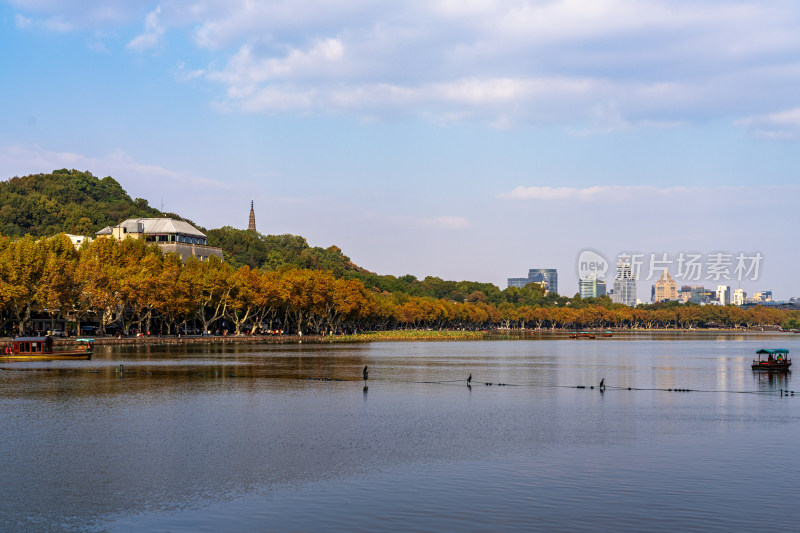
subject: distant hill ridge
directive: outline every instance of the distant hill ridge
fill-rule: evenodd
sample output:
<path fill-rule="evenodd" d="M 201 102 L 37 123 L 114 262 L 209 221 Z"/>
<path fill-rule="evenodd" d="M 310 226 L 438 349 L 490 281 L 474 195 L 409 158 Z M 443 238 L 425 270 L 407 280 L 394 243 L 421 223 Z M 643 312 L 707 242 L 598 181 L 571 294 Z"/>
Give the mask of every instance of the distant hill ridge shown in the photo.
<path fill-rule="evenodd" d="M 49 236 L 63 232 L 91 236 L 104 227 L 116 225 L 122 220 L 138 217 L 168 217 L 192 222 L 174 213 L 162 213 L 148 204 L 147 200 L 139 198 L 132 199 L 118 182 L 111 177 L 99 178 L 86 171 L 60 169 L 48 174 L 36 174 L 12 178 L 0 183 L 0 235 L 18 237 L 28 234 L 35 236 Z M 245 265 L 272 270 L 286 266 L 325 270 L 330 270 L 341 276 L 345 271 L 368 272 L 354 264 L 335 245 L 326 249 L 309 246 L 303 237 L 290 235 L 270 236 L 227 226 L 219 229 L 205 230 L 209 238 L 209 245 L 222 247 L 228 261 L 237 267 Z"/>
<path fill-rule="evenodd" d="M 163 216 L 159 211 L 149 206 L 146 200 L 139 198 L 132 200 L 118 182 L 111 177 L 100 179 L 88 172 L 60 169 L 48 174 L 37 174 L 21 177 L 15 177 L 0 183 L 0 233 L 9 236 L 21 236 L 27 234 L 35 236 L 46 236 L 63 232 L 90 236 L 103 227 L 116 224 L 121 220 L 133 217 L 152 217 Z"/>
<path fill-rule="evenodd" d="M 29 234 L 36 236 L 49 236 L 64 232 L 92 236 L 103 227 L 116 225 L 122 220 L 135 217 L 169 217 L 193 222 L 174 213 L 162 213 L 149 205 L 145 199 L 132 199 L 118 182 L 111 177 L 97 178 L 87 171 L 60 169 L 48 174 L 37 174 L 9 179 L 0 183 L 0 234 L 13 237 Z M 286 268 L 301 268 L 332 271 L 336 277 L 360 279 L 368 289 L 378 292 L 403 293 L 414 296 L 425 296 L 463 301 L 469 298 L 492 301 L 500 296 L 500 289 L 491 283 L 446 281 L 432 276 L 419 281 L 414 275 L 399 276 L 378 275 L 356 265 L 336 245 L 325 248 L 309 246 L 305 238 L 293 235 L 267 235 L 228 226 L 208 230 L 194 224 L 208 235 L 208 245 L 222 247 L 226 260 L 234 267 L 246 266 L 271 270 Z"/>

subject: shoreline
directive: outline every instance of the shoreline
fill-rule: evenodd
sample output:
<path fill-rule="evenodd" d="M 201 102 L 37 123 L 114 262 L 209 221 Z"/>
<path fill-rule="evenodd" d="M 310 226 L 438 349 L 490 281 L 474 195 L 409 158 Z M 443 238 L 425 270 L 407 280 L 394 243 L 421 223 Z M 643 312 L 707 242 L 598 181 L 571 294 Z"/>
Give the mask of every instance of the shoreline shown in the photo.
<path fill-rule="evenodd" d="M 285 335 L 275 336 L 253 335 L 175 336 L 123 337 L 94 337 L 96 346 L 166 345 L 217 344 L 300 344 L 305 343 L 320 344 L 376 342 L 431 341 L 487 340 L 508 340 L 541 337 L 570 340 L 569 335 L 576 330 L 484 330 L 480 331 L 424 330 L 399 330 L 368 332 L 351 335 L 330 335 L 326 336 L 314 335 Z M 751 329 L 675 329 L 664 329 L 582 330 L 597 333 L 610 331 L 616 336 L 623 337 L 634 334 L 674 334 L 691 336 L 744 334 L 753 335 L 768 333 L 776 334 L 781 333 L 791 336 L 792 332 L 765 328 Z M 68 345 L 74 343 L 74 338 L 59 338 L 54 340 L 56 345 Z M 0 339 L 0 346 L 9 346 L 13 338 L 8 337 Z"/>

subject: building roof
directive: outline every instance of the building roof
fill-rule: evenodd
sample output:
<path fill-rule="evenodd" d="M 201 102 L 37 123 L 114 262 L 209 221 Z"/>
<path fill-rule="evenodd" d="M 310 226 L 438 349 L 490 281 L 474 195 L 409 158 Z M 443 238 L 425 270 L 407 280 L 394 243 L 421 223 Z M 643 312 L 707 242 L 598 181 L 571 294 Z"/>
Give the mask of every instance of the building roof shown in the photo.
<path fill-rule="evenodd" d="M 664 269 L 664 270 L 661 276 L 657 282 L 657 283 L 661 282 L 662 283 L 670 283 L 674 284 L 676 283 L 674 279 L 672 278 L 667 269 Z"/>
<path fill-rule="evenodd" d="M 206 235 L 187 222 L 168 218 L 132 218 L 121 222 L 119 226 L 125 229 L 127 233 L 162 234 L 180 234 L 198 237 L 206 237 Z M 112 227 L 109 226 L 99 231 L 98 235 L 112 234 Z"/>

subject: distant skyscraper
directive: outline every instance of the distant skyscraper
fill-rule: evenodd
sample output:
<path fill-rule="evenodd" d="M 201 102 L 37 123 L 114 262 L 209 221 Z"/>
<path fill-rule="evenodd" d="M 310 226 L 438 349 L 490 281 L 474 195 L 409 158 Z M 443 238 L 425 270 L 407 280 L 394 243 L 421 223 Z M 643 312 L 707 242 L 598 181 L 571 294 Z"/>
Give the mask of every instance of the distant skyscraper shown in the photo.
<path fill-rule="evenodd" d="M 764 302 L 771 302 L 773 298 L 772 297 L 772 290 L 766 290 L 768 291 L 757 292 L 753 294 L 753 302 L 757 303 Z"/>
<path fill-rule="evenodd" d="M 620 261 L 617 268 L 617 273 L 614 280 L 614 286 L 612 300 L 615 303 L 620 303 L 632 307 L 636 306 L 636 282 L 633 276 L 632 271 L 631 263 Z"/>
<path fill-rule="evenodd" d="M 674 279 L 670 276 L 669 271 L 665 269 L 661 277 L 654 285 L 653 302 L 655 303 L 668 300 L 677 300 L 678 298 L 677 285 Z"/>
<path fill-rule="evenodd" d="M 695 285 L 689 286 L 685 285 L 681 287 L 680 295 L 681 299 L 684 303 L 689 302 L 697 304 L 700 304 L 704 299 L 706 291 L 705 287 L 700 285 Z"/>
<path fill-rule="evenodd" d="M 588 276 L 579 280 L 579 291 L 581 299 L 592 298 L 596 298 L 606 294 L 606 280 L 598 279 L 596 273 L 593 273 Z"/>
<path fill-rule="evenodd" d="M 508 278 L 508 287 L 516 287 L 520 288 L 530 283 L 544 283 L 545 289 L 549 292 L 558 293 L 558 277 L 556 269 L 530 269 L 527 278 Z"/>
<path fill-rule="evenodd" d="M 256 227 L 254 209 L 253 202 L 251 199 L 251 208 L 249 216 L 249 221 L 248 230 L 251 231 L 256 231 Z"/>
<path fill-rule="evenodd" d="M 733 301 L 734 305 L 741 306 L 744 304 L 747 296 L 746 292 L 740 288 L 734 291 L 733 297 Z"/>
<path fill-rule="evenodd" d="M 720 305 L 729 305 L 731 302 L 731 291 L 730 286 L 725 286 L 721 285 L 717 287 L 716 295 L 718 302 L 719 300 Z"/>

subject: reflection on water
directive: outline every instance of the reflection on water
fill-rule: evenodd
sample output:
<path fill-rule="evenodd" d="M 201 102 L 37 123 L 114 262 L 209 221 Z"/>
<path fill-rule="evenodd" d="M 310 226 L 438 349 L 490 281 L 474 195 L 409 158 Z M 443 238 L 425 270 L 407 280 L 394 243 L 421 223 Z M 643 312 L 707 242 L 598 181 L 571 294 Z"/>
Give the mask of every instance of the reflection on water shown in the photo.
<path fill-rule="evenodd" d="M 770 530 L 789 531 L 800 521 L 800 512 L 777 504 L 800 473 L 800 461 L 774 459 L 792 457 L 800 426 L 800 399 L 778 393 L 792 388 L 791 373 L 752 372 L 749 365 L 756 350 L 765 347 L 799 348 L 795 337 L 742 335 L 740 340 L 720 340 L 718 333 L 696 341 L 677 334 L 667 341 L 662 334 L 587 341 L 553 340 L 382 343 L 347 345 L 240 345 L 104 349 L 92 361 L 6 364 L 0 372 L 0 473 L 0 529 L 19 531 L 109 530 L 114 531 L 312 531 L 482 531 L 549 530 L 748 531 L 763 525 L 753 507 L 770 510 Z M 361 373 L 369 365 L 369 382 Z"/>
<path fill-rule="evenodd" d="M 763 391 L 774 391 L 777 389 L 790 389 L 791 377 L 791 371 L 762 371 L 753 371 L 752 373 L 754 380 L 757 385 L 758 390 Z"/>

